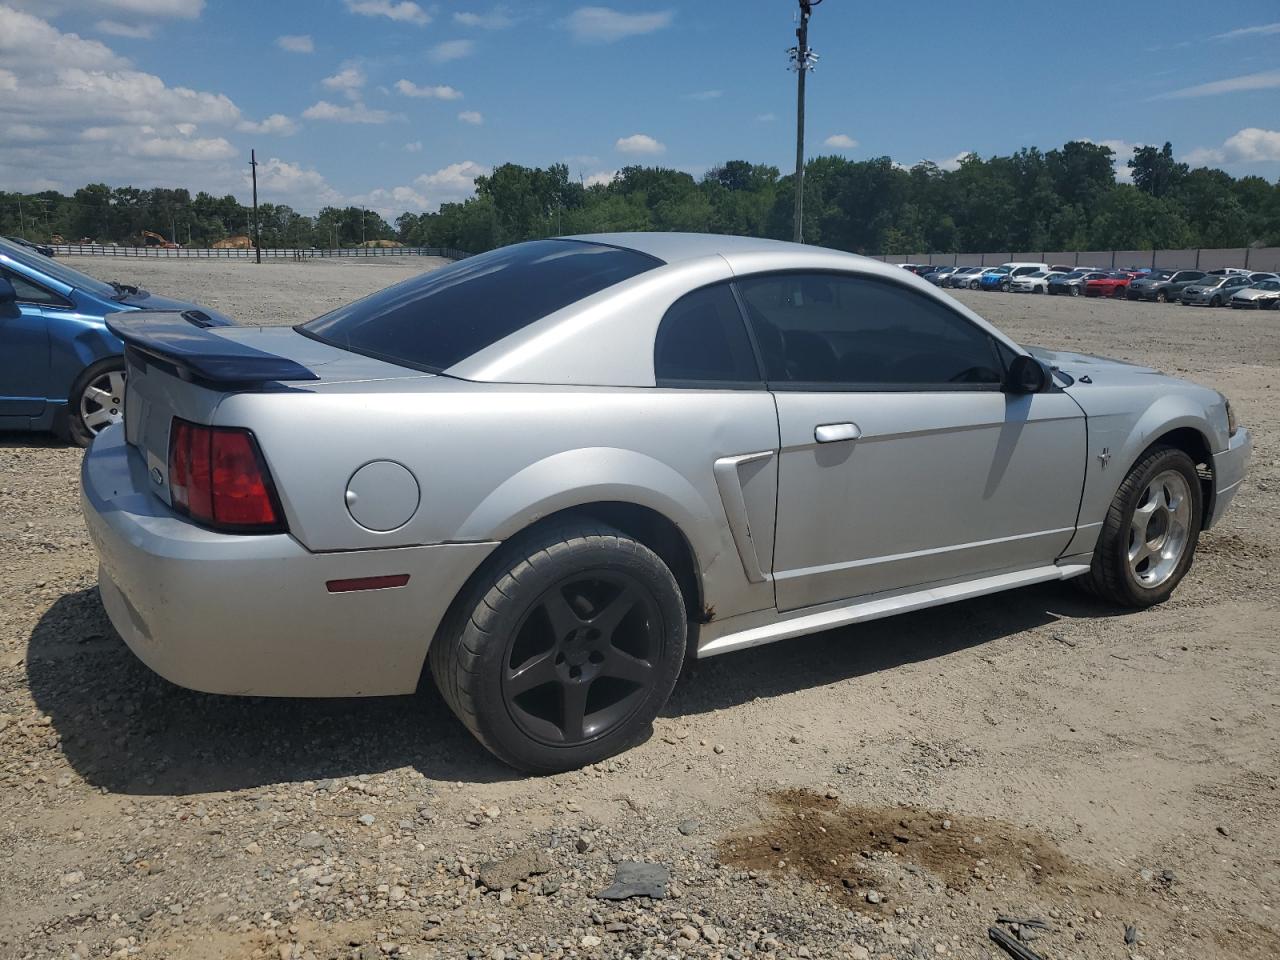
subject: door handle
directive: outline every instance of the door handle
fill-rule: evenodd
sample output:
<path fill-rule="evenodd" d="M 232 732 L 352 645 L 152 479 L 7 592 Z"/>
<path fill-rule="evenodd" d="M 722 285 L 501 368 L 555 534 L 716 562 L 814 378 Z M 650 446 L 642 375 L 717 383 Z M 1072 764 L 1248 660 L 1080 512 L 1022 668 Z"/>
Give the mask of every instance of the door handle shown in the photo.
<path fill-rule="evenodd" d="M 855 423 L 849 422 L 824 424 L 815 427 L 814 438 L 819 443 L 826 443 L 856 440 L 862 435 L 860 429 Z"/>

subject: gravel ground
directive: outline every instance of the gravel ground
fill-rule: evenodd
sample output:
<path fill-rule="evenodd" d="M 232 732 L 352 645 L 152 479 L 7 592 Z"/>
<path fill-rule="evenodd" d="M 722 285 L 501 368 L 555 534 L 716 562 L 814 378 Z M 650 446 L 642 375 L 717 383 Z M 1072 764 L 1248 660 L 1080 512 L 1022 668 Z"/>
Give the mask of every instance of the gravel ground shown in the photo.
<path fill-rule="evenodd" d="M 79 451 L 43 437 L 0 435 L 0 956 L 9 957 L 605 957 L 1004 957 L 986 931 L 996 925 L 1047 958 L 1273 958 L 1280 955 L 1280 786 L 1277 634 L 1280 471 L 1280 314 L 964 292 L 959 296 L 1021 341 L 1142 361 L 1223 389 L 1256 435 L 1254 468 L 1224 525 L 1205 535 L 1195 567 L 1170 603 L 1138 614 L 1097 605 L 1063 585 L 1032 588 L 691 664 L 647 743 L 595 769 L 543 779 L 518 778 L 478 748 L 429 688 L 416 698 L 332 701 L 247 700 L 192 694 L 154 677 L 131 656 L 106 621 L 95 590 L 95 561 L 76 503 Z M 90 272 L 201 301 L 249 322 L 293 323 L 423 269 L 422 261 L 275 263 L 93 260 L 75 262 Z M 598 899 L 623 861 L 659 863 L 670 873 L 665 898 Z"/>

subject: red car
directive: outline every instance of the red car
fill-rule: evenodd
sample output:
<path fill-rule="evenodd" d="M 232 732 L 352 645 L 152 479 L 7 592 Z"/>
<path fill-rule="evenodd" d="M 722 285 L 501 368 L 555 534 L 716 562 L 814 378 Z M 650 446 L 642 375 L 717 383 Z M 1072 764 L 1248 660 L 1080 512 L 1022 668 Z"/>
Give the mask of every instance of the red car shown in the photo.
<path fill-rule="evenodd" d="M 1089 280 L 1085 283 L 1083 292 L 1087 296 L 1122 298 L 1126 296 L 1128 287 L 1131 281 L 1142 274 L 1131 271 L 1115 271 L 1107 274 L 1102 278 Z"/>

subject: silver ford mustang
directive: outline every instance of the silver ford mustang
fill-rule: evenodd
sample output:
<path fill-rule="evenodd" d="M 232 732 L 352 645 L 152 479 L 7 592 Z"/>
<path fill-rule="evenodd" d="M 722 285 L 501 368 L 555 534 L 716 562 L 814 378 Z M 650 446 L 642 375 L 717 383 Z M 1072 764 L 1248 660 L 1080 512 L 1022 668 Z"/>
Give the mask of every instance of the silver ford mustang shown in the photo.
<path fill-rule="evenodd" d="M 1140 608 L 1166 600 L 1191 564 L 1199 532 L 1222 516 L 1244 476 L 1251 440 L 1220 393 L 1136 365 L 1023 348 L 929 283 L 892 265 L 823 249 L 757 239 L 673 234 L 619 234 L 533 241 L 497 250 L 403 282 L 295 328 L 204 327 L 196 314 L 122 314 L 107 321 L 127 346 L 126 422 L 100 434 L 83 462 L 83 510 L 101 558 L 100 593 L 112 621 L 139 658 L 178 685 L 231 695 L 338 696 L 412 693 L 428 668 L 457 717 L 502 761 L 535 773 L 575 768 L 621 751 L 645 734 L 688 657 L 703 657 L 1033 583 L 1075 578 L 1109 601 Z"/>

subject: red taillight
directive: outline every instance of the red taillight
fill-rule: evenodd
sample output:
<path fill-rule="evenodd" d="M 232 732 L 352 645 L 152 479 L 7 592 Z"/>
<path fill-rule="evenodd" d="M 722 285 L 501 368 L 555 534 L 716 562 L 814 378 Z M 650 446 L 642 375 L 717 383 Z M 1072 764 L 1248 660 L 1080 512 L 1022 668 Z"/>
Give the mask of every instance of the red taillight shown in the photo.
<path fill-rule="evenodd" d="M 283 530 L 283 520 L 271 479 L 252 434 L 241 428 L 209 427 L 174 418 L 170 431 L 169 462 L 170 501 L 174 510 L 208 526 L 238 532 L 268 532 Z"/>

